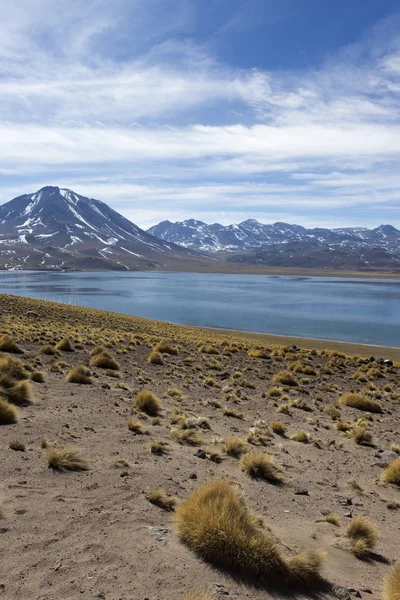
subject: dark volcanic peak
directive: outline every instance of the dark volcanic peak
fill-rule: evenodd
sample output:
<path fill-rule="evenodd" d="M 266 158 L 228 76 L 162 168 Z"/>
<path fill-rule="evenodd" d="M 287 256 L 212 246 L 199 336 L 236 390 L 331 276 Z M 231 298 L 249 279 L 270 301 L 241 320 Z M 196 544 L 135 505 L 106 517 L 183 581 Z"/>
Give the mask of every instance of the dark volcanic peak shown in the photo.
<path fill-rule="evenodd" d="M 176 260 L 198 257 L 197 253 L 156 238 L 144 231 L 101 201 L 85 197 L 70 190 L 53 186 L 47 186 L 34 193 L 21 195 L 0 207 L 0 249 L 1 265 L 10 268 L 30 267 L 81 268 L 86 263 L 88 268 L 116 268 L 120 269 L 165 266 Z"/>

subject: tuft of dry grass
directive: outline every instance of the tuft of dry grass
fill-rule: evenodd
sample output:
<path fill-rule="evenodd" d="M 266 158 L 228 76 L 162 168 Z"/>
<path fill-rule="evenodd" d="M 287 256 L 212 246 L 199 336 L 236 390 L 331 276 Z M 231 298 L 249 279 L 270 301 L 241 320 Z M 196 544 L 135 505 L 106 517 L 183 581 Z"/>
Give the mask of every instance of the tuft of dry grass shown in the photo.
<path fill-rule="evenodd" d="M 381 475 L 381 480 L 385 483 L 396 484 L 394 485 L 400 486 L 400 457 L 390 463 L 384 470 Z"/>
<path fill-rule="evenodd" d="M 51 356 L 59 354 L 54 345 L 46 344 L 40 348 L 40 353 L 46 355 Z"/>
<path fill-rule="evenodd" d="M 219 351 L 210 344 L 204 344 L 206 345 L 201 345 L 199 348 L 199 352 L 202 353 L 213 355 L 218 355 L 219 353 Z"/>
<path fill-rule="evenodd" d="M 279 384 L 287 386 L 295 387 L 299 385 L 299 383 L 298 382 L 290 371 L 280 371 L 274 375 L 272 381 L 276 384 L 280 385 Z"/>
<path fill-rule="evenodd" d="M 161 441 L 152 441 L 150 445 L 150 449 L 152 454 L 159 455 L 164 455 L 170 452 L 169 446 L 167 442 Z"/>
<path fill-rule="evenodd" d="M 274 483 L 283 483 L 283 476 L 281 468 L 276 465 L 272 457 L 260 451 L 252 451 L 242 457 L 241 462 L 243 470 L 251 477 L 255 479 L 262 479 Z"/>
<path fill-rule="evenodd" d="M 353 479 L 350 480 L 349 479 L 346 485 L 347 485 L 347 487 L 353 491 L 357 492 L 361 492 L 363 491 L 361 486 Z"/>
<path fill-rule="evenodd" d="M 270 426 L 272 431 L 277 435 L 284 436 L 286 431 L 286 429 L 284 425 L 281 422 L 277 421 L 279 422 L 273 421 L 275 422 L 271 422 Z"/>
<path fill-rule="evenodd" d="M 281 580 L 293 585 L 304 583 L 310 584 L 318 578 L 323 556 L 318 552 L 311 552 L 286 560 L 281 556 L 274 540 L 266 530 L 262 530 L 249 512 L 243 499 L 229 482 L 222 480 L 204 484 L 187 498 L 177 509 L 176 524 L 178 534 L 181 540 L 185 544 L 201 558 L 214 566 L 230 570 L 251 577 L 265 576 L 269 579 Z"/>
<path fill-rule="evenodd" d="M 104 350 L 103 352 L 95 354 L 90 361 L 90 366 L 113 371 L 117 371 L 120 367 L 119 364 L 111 354 Z"/>
<path fill-rule="evenodd" d="M 250 357 L 265 359 L 270 359 L 270 355 L 268 354 L 264 351 L 260 349 L 250 349 L 247 354 Z"/>
<path fill-rule="evenodd" d="M 45 379 L 45 373 L 40 371 L 35 371 L 31 373 L 30 378 L 33 381 L 37 383 L 44 383 Z"/>
<path fill-rule="evenodd" d="M 354 516 L 347 527 L 347 535 L 352 539 L 352 545 L 351 549 L 354 555 L 358 558 L 365 558 L 368 556 L 375 546 L 378 538 L 378 534 L 376 525 L 365 517 L 361 515 Z"/>
<path fill-rule="evenodd" d="M 341 525 L 340 517 L 338 515 L 334 514 L 329 514 L 324 516 L 317 519 L 317 522 L 326 522 L 335 526 L 340 527 Z"/>
<path fill-rule="evenodd" d="M 66 352 L 74 352 L 74 349 L 71 342 L 69 337 L 68 336 L 64 338 L 59 342 L 55 345 L 56 350 Z"/>
<path fill-rule="evenodd" d="M 79 384 L 89 385 L 93 383 L 90 375 L 90 371 L 84 364 L 80 364 L 69 371 L 66 376 L 66 380 L 70 383 Z"/>
<path fill-rule="evenodd" d="M 156 344 L 156 345 L 153 350 L 153 352 L 157 352 L 163 354 L 175 355 L 179 354 L 177 348 L 173 347 L 168 341 L 163 340 Z"/>
<path fill-rule="evenodd" d="M 176 497 L 168 495 L 163 489 L 156 490 L 150 491 L 146 494 L 146 498 L 150 501 L 149 502 L 163 509 L 170 512 L 174 511 L 178 501 Z"/>
<path fill-rule="evenodd" d="M 239 419 L 239 420 L 243 420 L 244 418 L 244 414 L 234 409 L 232 409 L 228 407 L 227 407 L 223 409 L 223 415 L 226 416 Z"/>
<path fill-rule="evenodd" d="M 11 336 L 7 334 L 4 334 L 0 336 L 0 351 L 5 352 L 7 352 L 17 354 L 23 354 L 24 352 L 17 344 Z"/>
<path fill-rule="evenodd" d="M 49 468 L 62 472 L 67 471 L 83 471 L 90 470 L 87 461 L 82 458 L 80 454 L 76 449 L 66 448 L 62 448 L 58 449 L 53 447 L 48 449 L 46 456 Z"/>
<path fill-rule="evenodd" d="M 290 436 L 290 439 L 298 442 L 308 444 L 310 440 L 309 441 L 309 436 L 305 431 L 299 430 L 301 431 L 296 432 Z"/>
<path fill-rule="evenodd" d="M 383 600 L 400 600 L 400 560 L 390 569 L 385 578 L 384 583 L 384 593 Z"/>
<path fill-rule="evenodd" d="M 224 440 L 222 447 L 225 453 L 235 458 L 239 458 L 248 451 L 248 443 L 244 439 L 237 437 L 232 438 Z"/>
<path fill-rule="evenodd" d="M 134 432 L 135 433 L 142 433 L 142 427 L 143 427 L 142 423 L 138 420 L 137 420 L 132 417 L 131 417 L 128 422 L 127 424 L 129 430 Z"/>
<path fill-rule="evenodd" d="M 171 432 L 172 437 L 176 439 L 181 445 L 186 445 L 197 446 L 201 445 L 203 441 L 201 437 L 195 429 L 190 428 L 188 429 L 172 429 Z"/>
<path fill-rule="evenodd" d="M 8 402 L 5 398 L 0 397 L 0 425 L 7 425 L 16 423 L 18 419 L 18 411 L 16 407 Z"/>
<path fill-rule="evenodd" d="M 7 355 L 0 358 L 0 373 L 6 374 L 13 379 L 18 380 L 23 380 L 28 378 L 29 374 L 21 360 L 15 358 Z"/>
<path fill-rule="evenodd" d="M 369 398 L 362 394 L 350 392 L 345 392 L 339 399 L 339 403 L 346 406 L 360 410 L 375 413 L 381 413 L 382 409 L 379 403 Z"/>
<path fill-rule="evenodd" d="M 359 426 L 357 426 L 352 428 L 352 436 L 356 443 L 360 445 L 364 445 L 371 446 L 373 445 L 373 439 L 371 434 L 365 427 Z"/>
<path fill-rule="evenodd" d="M 0 374 L 0 383 L 1 395 L 9 402 L 17 406 L 22 406 L 31 404 L 31 397 L 32 387 L 29 381 L 25 380 L 19 381 L 14 379 L 6 374 Z"/>
<path fill-rule="evenodd" d="M 161 404 L 159 399 L 153 392 L 144 390 L 136 394 L 135 401 L 135 407 L 146 414 L 150 416 L 156 416 L 160 413 L 161 409 Z"/>
<path fill-rule="evenodd" d="M 162 365 L 164 364 L 163 361 L 161 354 L 158 352 L 153 351 L 153 352 L 150 353 L 147 359 L 148 363 L 154 365 Z"/>
<path fill-rule="evenodd" d="M 26 447 L 24 443 L 17 440 L 11 440 L 8 445 L 11 450 L 23 452 L 26 450 Z"/>

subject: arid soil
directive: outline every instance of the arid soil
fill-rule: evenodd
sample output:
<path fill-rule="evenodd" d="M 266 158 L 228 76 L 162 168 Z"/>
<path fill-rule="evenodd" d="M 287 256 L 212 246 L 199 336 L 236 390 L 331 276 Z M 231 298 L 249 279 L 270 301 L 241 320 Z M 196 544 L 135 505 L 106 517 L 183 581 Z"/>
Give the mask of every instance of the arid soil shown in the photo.
<path fill-rule="evenodd" d="M 12 600 L 69 600 L 101 598 L 108 600 L 176 600 L 188 593 L 208 592 L 212 598 L 265 599 L 276 597 L 266 581 L 244 581 L 208 565 L 181 542 L 174 523 L 174 514 L 148 502 L 147 492 L 160 489 L 182 501 L 207 481 L 224 478 L 237 485 L 251 513 L 263 517 L 283 554 L 288 557 L 306 550 L 319 549 L 327 552 L 321 573 L 327 585 L 321 596 L 311 588 L 306 597 L 382 599 L 382 581 L 390 565 L 400 557 L 400 487 L 381 481 L 382 472 L 400 450 L 400 363 L 381 365 L 348 354 L 349 347 L 306 348 L 274 345 L 256 337 L 174 326 L 105 312 L 1 295 L 1 335 L 11 336 L 24 354 L 1 353 L 22 361 L 30 378 L 33 371 L 44 372 L 44 383 L 31 382 L 31 404 L 18 407 L 18 422 L 0 427 L 0 597 Z M 243 470 L 241 460 L 227 455 L 222 442 L 235 436 L 247 442 L 249 451 L 260 450 L 273 457 L 283 472 L 284 482 L 280 485 L 249 477 Z M 376 546 L 361 560 L 352 553 L 347 527 L 353 516 L 363 514 L 377 525 L 379 536 Z M 61 472 L 48 467 L 47 454 L 49 448 L 77 448 L 90 467 L 85 471 Z M 150 389 L 161 401 L 161 413 L 156 420 L 135 408 L 136 393 Z M 377 402 L 382 412 L 371 413 L 338 403 L 342 393 L 353 391 Z M 119 362 L 115 371 L 90 366 L 92 349 L 101 345 Z M 89 367 L 92 383 L 88 385 L 68 382 L 65 375 L 79 363 Z M 57 350 L 55 355 L 42 354 L 40 349 L 59 342 L 68 335 L 74 351 Z M 150 364 L 147 359 L 156 345 L 166 341 L 167 353 L 160 351 L 163 364 Z M 297 385 L 286 385 L 272 380 L 277 373 L 289 370 Z M 193 428 L 198 438 L 193 446 L 173 436 Z M 373 436 L 370 442 L 358 444 L 352 434 L 357 427 Z M 168 453 L 159 455 L 151 452 L 153 442 L 166 442 Z M 142 423 L 140 432 L 131 431 L 127 424 L 132 417 Z M 305 431 L 307 444 L 289 438 L 298 431 Z M 284 425 L 284 435 L 272 432 L 273 421 Z M 13 440 L 26 445 L 23 452 L 8 447 Z M 332 513 L 340 518 L 336 525 L 323 520 Z M 287 597 L 296 597 L 296 590 L 283 590 Z M 374 353 L 363 348 L 364 357 Z"/>

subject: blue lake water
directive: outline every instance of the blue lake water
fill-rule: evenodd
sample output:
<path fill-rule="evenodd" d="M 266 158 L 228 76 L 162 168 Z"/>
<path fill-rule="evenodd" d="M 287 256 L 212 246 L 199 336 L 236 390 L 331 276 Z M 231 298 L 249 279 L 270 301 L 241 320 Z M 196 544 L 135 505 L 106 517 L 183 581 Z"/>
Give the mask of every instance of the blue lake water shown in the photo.
<path fill-rule="evenodd" d="M 50 300 L 125 313 L 174 323 L 304 337 L 400 347 L 400 281 L 286 276 L 145 272 L 123 273 L 107 272 L 75 273 L 4 271 L 0 273 L 0 292 Z"/>

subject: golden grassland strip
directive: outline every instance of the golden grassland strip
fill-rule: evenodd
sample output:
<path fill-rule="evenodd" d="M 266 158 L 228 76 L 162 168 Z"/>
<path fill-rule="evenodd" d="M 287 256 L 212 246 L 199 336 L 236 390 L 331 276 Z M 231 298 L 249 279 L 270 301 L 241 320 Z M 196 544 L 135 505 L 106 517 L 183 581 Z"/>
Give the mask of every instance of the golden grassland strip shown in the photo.
<path fill-rule="evenodd" d="M 373 355 L 377 358 L 382 356 L 400 362 L 400 348 L 395 348 L 321 340 L 247 332 L 180 325 L 107 311 L 24 297 L 4 294 L 0 294 L 0 313 L 3 317 L 12 315 L 17 316 L 21 319 L 30 319 L 44 321 L 50 324 L 59 323 L 65 326 L 75 326 L 80 325 L 126 331 L 134 333 L 140 333 L 178 340 L 191 342 L 195 339 L 205 339 L 215 344 L 247 343 L 262 346 L 278 346 L 294 344 L 300 348 L 321 350 L 325 349 L 366 357 Z"/>

